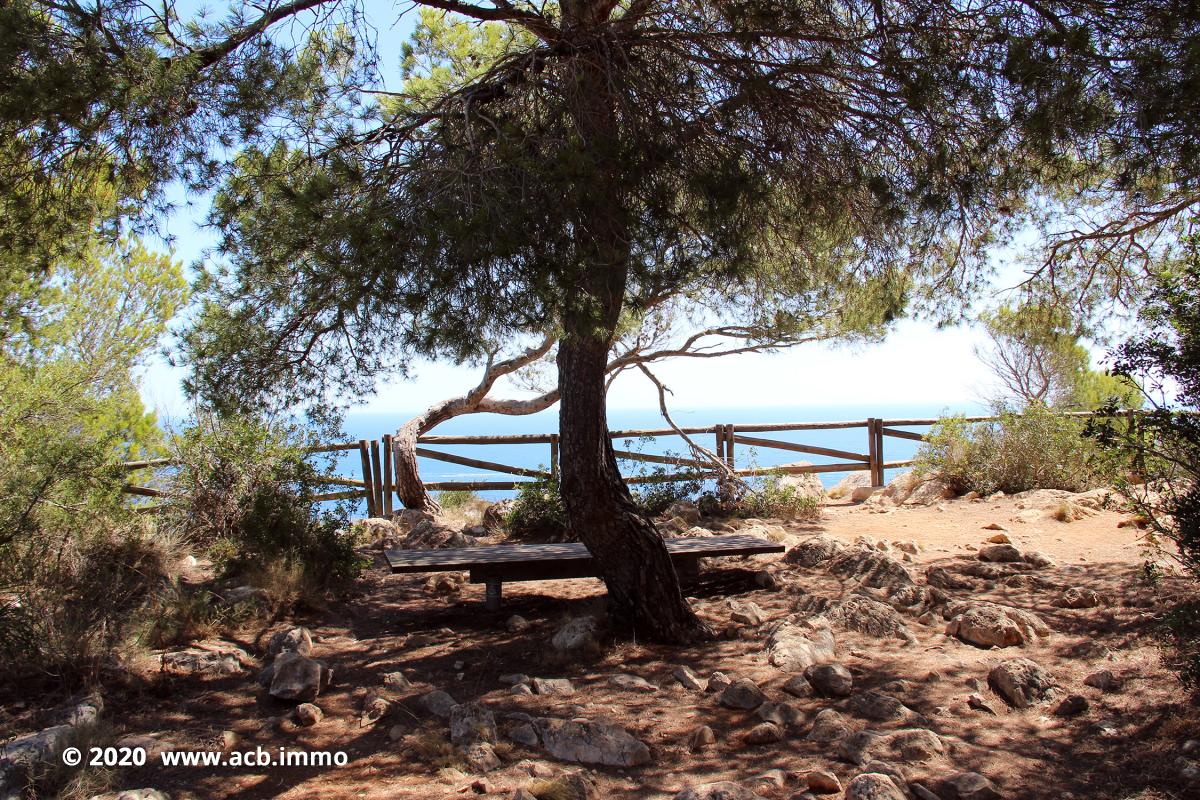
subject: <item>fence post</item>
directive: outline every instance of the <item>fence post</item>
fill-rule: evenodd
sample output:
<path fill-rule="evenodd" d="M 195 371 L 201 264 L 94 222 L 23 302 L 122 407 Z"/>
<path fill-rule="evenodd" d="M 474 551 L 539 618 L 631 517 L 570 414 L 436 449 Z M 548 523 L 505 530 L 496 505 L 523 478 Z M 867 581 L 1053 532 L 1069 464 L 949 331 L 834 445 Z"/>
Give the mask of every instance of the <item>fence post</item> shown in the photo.
<path fill-rule="evenodd" d="M 731 471 L 736 469 L 735 454 L 735 441 L 734 443 L 735 428 L 733 424 L 725 424 L 726 444 L 726 461 Z"/>
<path fill-rule="evenodd" d="M 878 443 L 875 435 L 877 418 L 867 418 L 867 425 L 868 448 L 869 464 L 869 473 L 872 487 L 877 487 L 881 485 L 878 479 L 878 469 L 880 462 L 880 455 L 878 451 Z"/>
<path fill-rule="evenodd" d="M 559 471 L 559 434 L 550 434 L 550 470 L 552 479 L 557 479 Z"/>
<path fill-rule="evenodd" d="M 722 464 L 726 463 L 726 458 L 725 425 L 721 424 L 714 425 L 715 454 L 717 458 Z M 731 494 L 729 483 L 724 474 L 718 474 L 716 484 L 718 497 L 722 502 L 726 502 L 730 498 Z"/>
<path fill-rule="evenodd" d="M 885 485 L 885 466 L 886 460 L 884 450 L 884 420 L 876 417 L 875 422 L 875 436 L 876 444 L 875 449 L 877 456 L 877 474 L 873 486 L 881 487 Z"/>
<path fill-rule="evenodd" d="M 385 517 L 389 518 L 394 514 L 393 497 L 392 445 L 392 438 L 390 434 L 383 434 L 382 439 L 382 459 L 383 481 L 382 489 L 383 501 L 383 513 Z"/>
<path fill-rule="evenodd" d="M 367 440 L 359 440 L 359 450 L 364 484 L 366 493 L 368 517 L 377 517 L 377 510 L 375 506 L 375 496 L 372 479 L 372 471 L 368 444 Z"/>
<path fill-rule="evenodd" d="M 376 513 L 383 517 L 384 513 L 384 491 L 383 487 L 379 440 L 372 440 L 370 443 L 372 467 L 372 471 L 373 495 L 375 499 Z"/>

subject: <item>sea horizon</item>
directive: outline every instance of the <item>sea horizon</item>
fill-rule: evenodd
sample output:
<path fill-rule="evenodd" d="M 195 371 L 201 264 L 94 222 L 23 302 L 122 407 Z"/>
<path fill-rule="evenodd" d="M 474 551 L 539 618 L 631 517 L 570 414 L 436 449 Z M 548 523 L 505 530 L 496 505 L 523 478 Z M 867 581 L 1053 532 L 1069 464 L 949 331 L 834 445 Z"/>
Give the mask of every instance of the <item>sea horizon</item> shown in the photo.
<path fill-rule="evenodd" d="M 981 414 L 989 410 L 983 402 L 966 402 L 951 406 L 936 403 L 808 404 L 753 406 L 670 408 L 672 419 L 681 428 L 706 427 L 718 424 L 738 425 L 857 421 L 873 417 L 887 419 L 936 418 L 956 414 Z M 464 435 L 546 434 L 558 432 L 558 411 L 556 407 L 528 415 L 470 414 L 448 420 L 430 433 Z M 549 468 L 549 447 L 545 444 L 493 444 L 485 445 L 436 445 L 436 449 L 444 452 L 527 469 Z M 863 454 L 869 452 L 865 427 L 824 430 L 757 433 L 753 436 Z M 421 411 L 409 412 L 356 411 L 347 413 L 343 427 L 351 440 L 375 440 L 393 432 Z M 418 461 L 422 479 L 426 482 L 513 480 L 512 475 L 420 457 Z M 844 460 L 783 450 L 738 445 L 735 452 L 739 469 L 748 466 L 768 467 L 800 461 L 823 464 Z M 665 429 L 669 427 L 657 408 L 616 408 L 608 411 L 609 430 Z M 686 453 L 687 445 L 679 436 L 665 436 L 641 440 L 621 440 L 616 447 L 651 454 Z M 886 461 L 905 461 L 916 453 L 918 442 L 887 437 L 884 454 Z M 338 461 L 337 474 L 360 477 L 361 469 L 358 453 L 344 453 Z M 817 474 L 826 488 L 837 484 L 848 472 L 834 472 Z M 488 500 L 500 500 L 514 495 L 510 490 L 482 490 L 477 493 Z M 622 460 L 622 470 L 625 475 L 654 466 Z M 710 433 L 694 436 L 698 444 L 712 450 L 716 441 Z M 888 481 L 901 470 L 893 469 L 884 474 Z"/>

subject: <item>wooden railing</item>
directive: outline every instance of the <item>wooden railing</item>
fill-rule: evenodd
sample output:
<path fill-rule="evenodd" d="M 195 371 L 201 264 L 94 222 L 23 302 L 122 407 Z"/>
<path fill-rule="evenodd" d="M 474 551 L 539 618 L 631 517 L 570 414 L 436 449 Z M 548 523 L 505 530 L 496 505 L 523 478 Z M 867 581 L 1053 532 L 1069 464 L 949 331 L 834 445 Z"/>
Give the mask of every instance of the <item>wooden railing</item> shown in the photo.
<path fill-rule="evenodd" d="M 912 465 L 912 460 L 886 461 L 885 438 L 924 442 L 928 434 L 900 429 L 907 427 L 929 427 L 940 422 L 941 418 L 869 419 L 864 420 L 790 423 L 723 424 L 679 429 L 690 437 L 712 436 L 712 451 L 734 474 L 745 477 L 772 475 L 868 471 L 873 486 L 883 486 L 885 470 Z M 309 449 L 310 454 L 358 451 L 362 478 L 323 476 L 322 483 L 345 488 L 316 495 L 315 501 L 366 499 L 369 516 L 389 515 L 399 508 L 392 472 L 391 435 L 384 435 L 378 440 L 365 440 L 320 445 Z M 548 471 L 498 463 L 419 446 L 415 453 L 423 458 L 530 479 L 549 479 L 557 476 L 559 468 L 559 434 L 508 434 L 504 435 L 428 435 L 418 438 L 419 445 L 492 445 L 503 444 L 548 445 Z M 718 477 L 710 464 L 684 456 L 651 454 L 617 449 L 618 460 L 682 467 L 687 471 L 626 476 L 626 482 L 636 484 Z M 769 438 L 754 434 L 851 429 L 865 429 L 865 453 Z M 838 460 L 831 463 L 737 467 L 738 446 L 819 456 Z M 525 481 L 511 480 L 425 482 L 427 490 L 513 490 Z M 678 437 L 676 429 L 657 429 L 609 431 L 612 440 Z M 150 487 L 127 485 L 126 493 L 157 498 L 163 493 Z M 169 459 L 125 463 L 130 470 L 168 466 Z M 961 419 L 973 423 L 999 420 L 998 416 L 970 416 Z M 1094 416 L 1093 412 L 1065 412 L 1065 416 Z M 1134 412 L 1120 412 L 1133 423 Z"/>

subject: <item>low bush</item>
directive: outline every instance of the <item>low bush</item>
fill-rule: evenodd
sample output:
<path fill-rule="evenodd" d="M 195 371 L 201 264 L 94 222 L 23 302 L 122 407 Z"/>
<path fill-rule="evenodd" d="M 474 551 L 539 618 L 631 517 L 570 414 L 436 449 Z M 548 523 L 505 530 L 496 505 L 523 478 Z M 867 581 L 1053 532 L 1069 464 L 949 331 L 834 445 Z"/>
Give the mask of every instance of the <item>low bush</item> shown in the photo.
<path fill-rule="evenodd" d="M 703 486 L 703 480 L 699 476 L 657 483 L 646 483 L 633 490 L 633 497 L 640 510 L 647 516 L 653 517 L 661 515 L 674 503 L 685 500 L 695 500 Z M 657 470 L 664 473 L 666 470 Z"/>
<path fill-rule="evenodd" d="M 475 492 L 468 490 L 446 490 L 438 493 L 436 498 L 439 505 L 446 511 L 464 508 L 470 504 L 482 500 Z"/>
<path fill-rule="evenodd" d="M 743 517 L 767 517 L 794 520 L 813 520 L 820 516 L 820 502 L 817 498 L 795 486 L 784 484 L 779 476 L 768 476 L 750 484 L 749 490 L 744 492 L 733 503 L 733 514 Z"/>
<path fill-rule="evenodd" d="M 561 541 L 567 534 L 567 520 L 557 480 L 551 478 L 522 483 L 518 486 L 515 499 L 505 519 L 505 526 L 511 536 L 522 539 Z"/>
<path fill-rule="evenodd" d="M 103 668 L 113 663 L 113 654 L 129 639 L 141 622 L 141 613 L 171 576 L 178 556 L 172 538 L 159 536 L 150 526 L 133 521 L 104 530 L 64 532 L 57 539 L 23 543 L 5 569 L 6 599 L 0 606 L 0 666 L 10 677 L 43 678 L 68 686 L 93 682 Z"/>
<path fill-rule="evenodd" d="M 314 598 L 326 591 L 346 588 L 357 576 L 367 562 L 356 553 L 353 538 L 340 532 L 349 528 L 346 507 L 320 508 L 314 500 L 320 487 L 319 470 L 305 457 L 306 432 L 300 425 L 267 423 L 245 418 L 200 417 L 197 424 L 177 439 L 177 469 L 172 476 L 164 522 L 174 526 L 199 546 L 210 547 L 214 561 L 224 573 L 267 582 L 289 594 Z"/>
<path fill-rule="evenodd" d="M 1002 491 L 1010 494 L 1035 489 L 1058 489 L 1075 492 L 1111 485 L 1118 478 L 1120 461 L 1084 435 L 1085 424 L 1077 419 L 1059 414 L 1035 403 L 1019 413 L 1003 409 L 995 422 L 970 423 L 960 416 L 941 420 L 917 453 L 915 468 L 918 473 L 936 474 L 959 492 L 975 491 L 986 494 Z"/>

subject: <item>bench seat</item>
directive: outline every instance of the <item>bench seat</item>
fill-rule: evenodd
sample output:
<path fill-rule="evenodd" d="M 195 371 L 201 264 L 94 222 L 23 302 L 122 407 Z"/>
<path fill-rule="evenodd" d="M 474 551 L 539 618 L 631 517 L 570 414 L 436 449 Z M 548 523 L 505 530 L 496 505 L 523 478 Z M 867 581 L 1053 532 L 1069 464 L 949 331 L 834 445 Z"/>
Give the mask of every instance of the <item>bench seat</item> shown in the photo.
<path fill-rule="evenodd" d="M 592 556 L 583 543 L 558 543 L 554 544 L 503 545 L 439 550 L 417 550 L 389 549 L 383 553 L 393 573 L 422 573 L 456 571 L 469 571 L 471 583 L 483 583 L 487 585 L 486 601 L 489 609 L 499 609 L 502 582 L 594 577 L 598 575 Z M 698 575 L 699 558 L 779 553 L 785 549 L 782 545 L 751 535 L 725 535 L 708 537 L 675 538 L 663 540 L 682 580 L 693 579 Z"/>

